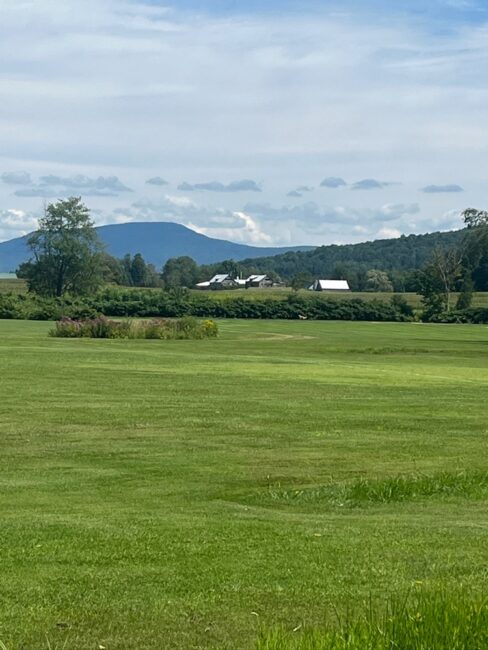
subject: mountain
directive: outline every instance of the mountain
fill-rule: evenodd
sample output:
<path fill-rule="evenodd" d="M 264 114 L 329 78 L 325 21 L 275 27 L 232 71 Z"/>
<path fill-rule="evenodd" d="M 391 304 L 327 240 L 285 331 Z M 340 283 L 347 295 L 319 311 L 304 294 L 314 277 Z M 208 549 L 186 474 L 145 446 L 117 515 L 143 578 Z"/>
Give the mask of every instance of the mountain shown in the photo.
<path fill-rule="evenodd" d="M 169 258 L 186 255 L 191 257 L 199 264 L 209 264 L 228 259 L 240 260 L 273 255 L 298 250 L 311 250 L 312 247 L 303 246 L 279 248 L 250 246 L 208 237 L 179 224 L 167 222 L 139 222 L 96 227 L 99 237 L 106 247 L 106 251 L 119 259 L 126 254 L 141 253 L 146 262 L 154 264 L 159 270 Z M 29 258 L 29 251 L 26 244 L 27 236 L 0 243 L 0 272 L 14 271 L 20 264 Z"/>

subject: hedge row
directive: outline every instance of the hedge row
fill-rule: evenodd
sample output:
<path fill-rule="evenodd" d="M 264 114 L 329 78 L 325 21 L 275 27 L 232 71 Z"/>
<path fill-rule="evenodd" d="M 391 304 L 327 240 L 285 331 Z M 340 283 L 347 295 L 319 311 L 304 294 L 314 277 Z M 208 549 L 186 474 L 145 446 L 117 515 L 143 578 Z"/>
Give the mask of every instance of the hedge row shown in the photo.
<path fill-rule="evenodd" d="M 144 290 L 128 291 L 110 289 L 83 299 L 45 299 L 30 295 L 24 296 L 0 295 L 0 318 L 43 320 L 58 320 L 63 317 L 78 318 L 92 318 L 98 315 L 132 317 L 157 317 L 161 318 L 191 316 L 207 318 L 296 319 L 303 318 L 319 320 L 396 321 L 396 322 L 412 320 L 412 310 L 407 303 L 397 298 L 389 302 L 358 299 L 344 300 L 291 294 L 282 300 L 265 298 L 259 301 L 249 301 L 241 297 L 230 297 L 223 300 L 204 295 L 196 295 L 180 291 L 172 292 Z"/>
<path fill-rule="evenodd" d="M 110 288 L 84 299 L 47 299 L 32 295 L 0 295 L 0 318 L 43 320 L 58 320 L 63 317 L 77 319 L 94 318 L 100 315 L 116 317 L 141 317 L 170 318 L 188 316 L 208 318 L 294 319 L 305 318 L 315 320 L 389 321 L 396 322 L 413 320 L 413 310 L 400 295 L 394 296 L 390 302 L 357 298 L 345 300 L 339 298 L 325 298 L 313 294 L 305 295 L 290 294 L 283 299 L 265 298 L 253 301 L 237 296 L 231 296 L 225 299 L 178 290 L 174 291 L 150 290 L 123 290 Z M 436 317 L 436 322 L 488 323 L 488 308 L 471 308 L 466 310 L 453 312 Z"/>
<path fill-rule="evenodd" d="M 484 324 L 488 323 L 488 308 L 469 308 L 465 310 L 458 310 L 447 313 L 444 313 L 431 318 L 429 322 L 446 323 L 454 323 L 477 324 Z"/>

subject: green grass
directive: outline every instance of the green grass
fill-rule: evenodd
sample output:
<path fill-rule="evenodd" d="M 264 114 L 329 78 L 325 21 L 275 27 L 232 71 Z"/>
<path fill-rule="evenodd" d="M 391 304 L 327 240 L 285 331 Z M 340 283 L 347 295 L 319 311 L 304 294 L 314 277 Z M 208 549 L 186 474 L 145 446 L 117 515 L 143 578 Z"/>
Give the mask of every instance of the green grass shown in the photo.
<path fill-rule="evenodd" d="M 209 295 L 215 298 L 241 297 L 248 300 L 261 300 L 265 298 L 269 298 L 279 300 L 285 299 L 291 293 L 295 293 L 288 287 L 276 288 L 260 289 L 256 288 L 245 290 L 229 290 L 208 292 L 196 290 L 192 290 L 192 294 L 203 295 Z M 355 298 L 360 298 L 366 300 L 376 299 L 386 301 L 390 301 L 393 294 L 389 293 L 359 292 L 348 292 L 344 293 L 326 292 L 317 292 L 314 294 L 327 299 L 348 300 Z M 0 293 L 14 293 L 23 294 L 27 293 L 27 288 L 26 281 L 21 279 L 0 279 Z M 473 301 L 473 307 L 488 307 L 488 292 L 479 292 L 474 294 Z M 404 297 L 409 304 L 416 309 L 421 308 L 421 296 L 415 293 L 405 293 L 400 295 Z M 304 290 L 300 290 L 297 295 L 310 296 L 311 292 Z M 457 298 L 457 294 L 454 294 L 453 301 L 454 305 Z M 139 287 L 133 289 L 139 291 Z M 160 289 L 153 289 L 151 290 L 157 291 Z"/>
<path fill-rule="evenodd" d="M 291 293 L 295 293 L 288 287 L 286 288 L 277 288 L 238 290 L 206 291 L 195 290 L 192 292 L 196 294 L 209 295 L 222 299 L 230 297 L 242 297 L 248 300 L 261 300 L 264 298 L 270 298 L 276 300 L 281 300 L 286 298 Z M 390 301 L 393 293 L 357 292 L 346 292 L 342 293 L 332 292 L 314 292 L 313 295 L 328 299 L 345 300 L 356 298 L 367 300 L 377 299 L 376 300 Z M 488 307 L 488 292 L 479 292 L 474 294 L 473 301 L 473 307 Z M 401 295 L 413 308 L 421 308 L 421 296 L 415 293 L 402 293 Z M 305 290 L 300 290 L 297 294 L 303 296 L 312 295 L 311 291 Z M 453 294 L 453 305 L 457 299 L 457 294 Z"/>
<path fill-rule="evenodd" d="M 0 278 L 0 293 L 6 293 L 25 294 L 27 291 L 27 285 L 25 280 L 19 279 L 4 279 Z"/>
<path fill-rule="evenodd" d="M 390 650 L 394 649 L 409 650 L 480 650 L 488 647 L 488 601 L 483 597 L 467 594 L 461 590 L 435 593 L 425 592 L 417 587 L 408 597 L 392 596 L 381 610 L 370 601 L 367 608 L 361 613 L 348 613 L 328 622 L 320 628 L 305 631 L 298 627 L 291 632 L 281 629 L 263 631 L 256 645 L 256 650 Z"/>
<path fill-rule="evenodd" d="M 485 499 L 488 495 L 488 472 L 479 470 L 469 471 L 441 472 L 431 475 L 420 474 L 395 476 L 382 479 L 374 479 L 360 478 L 348 483 L 330 483 L 325 485 L 299 489 L 282 489 L 280 485 L 272 486 L 256 495 L 256 503 L 275 505 L 279 503 L 296 506 L 313 505 L 323 509 L 324 506 L 349 507 L 359 507 L 364 505 L 419 500 L 431 498 L 467 497 L 473 499 Z"/>
<path fill-rule="evenodd" d="M 58 339 L 47 336 L 51 323 L 1 321 L 0 326 L 0 639 L 9 650 L 80 649 L 253 649 L 263 628 L 290 635 L 296 627 L 322 640 L 325 620 L 360 610 L 370 597 L 379 618 L 388 594 L 406 594 L 419 581 L 429 593 L 445 593 L 462 584 L 468 593 L 487 593 L 488 500 L 486 492 L 488 416 L 485 404 L 488 391 L 488 328 L 484 326 L 318 322 L 221 321 L 218 340 L 177 341 Z"/>

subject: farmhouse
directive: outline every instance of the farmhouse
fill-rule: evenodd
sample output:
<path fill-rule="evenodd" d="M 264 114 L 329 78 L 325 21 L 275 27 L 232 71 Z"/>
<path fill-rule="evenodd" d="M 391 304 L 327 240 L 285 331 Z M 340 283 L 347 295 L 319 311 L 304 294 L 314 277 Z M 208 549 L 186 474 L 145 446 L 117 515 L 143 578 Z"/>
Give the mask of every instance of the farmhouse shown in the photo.
<path fill-rule="evenodd" d="M 252 275 L 247 278 L 246 283 L 246 287 L 260 288 L 271 287 L 273 284 L 272 280 L 265 275 Z"/>
<path fill-rule="evenodd" d="M 217 290 L 221 289 L 236 288 L 238 285 L 236 281 L 228 274 L 217 274 L 212 277 L 209 281 L 198 283 L 196 286 L 197 289 Z"/>
<path fill-rule="evenodd" d="M 228 274 L 217 274 L 208 281 L 197 283 L 196 289 L 207 290 L 241 288 L 261 288 L 274 286 L 272 280 L 265 275 L 252 275 L 247 278 L 233 278 Z"/>
<path fill-rule="evenodd" d="M 318 291 L 349 291 L 350 289 L 347 280 L 325 280 L 317 279 L 309 288 L 309 290 Z"/>

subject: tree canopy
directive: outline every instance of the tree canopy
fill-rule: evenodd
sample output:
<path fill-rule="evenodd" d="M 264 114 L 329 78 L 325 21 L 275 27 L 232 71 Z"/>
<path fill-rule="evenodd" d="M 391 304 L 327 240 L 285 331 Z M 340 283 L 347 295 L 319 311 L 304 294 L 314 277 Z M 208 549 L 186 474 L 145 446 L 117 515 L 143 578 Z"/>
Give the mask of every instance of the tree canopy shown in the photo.
<path fill-rule="evenodd" d="M 74 295 L 89 294 L 98 288 L 102 282 L 101 257 L 102 246 L 98 239 L 88 208 L 82 202 L 78 196 L 47 205 L 44 215 L 39 222 L 39 229 L 28 238 L 28 245 L 34 258 L 20 267 L 19 275 L 27 279 L 29 290 L 45 296 L 61 296 L 67 293 Z"/>

